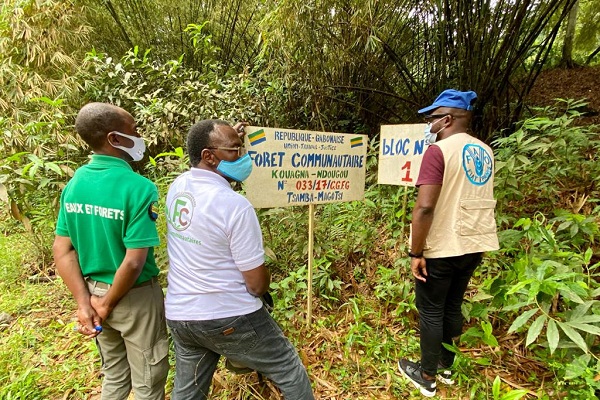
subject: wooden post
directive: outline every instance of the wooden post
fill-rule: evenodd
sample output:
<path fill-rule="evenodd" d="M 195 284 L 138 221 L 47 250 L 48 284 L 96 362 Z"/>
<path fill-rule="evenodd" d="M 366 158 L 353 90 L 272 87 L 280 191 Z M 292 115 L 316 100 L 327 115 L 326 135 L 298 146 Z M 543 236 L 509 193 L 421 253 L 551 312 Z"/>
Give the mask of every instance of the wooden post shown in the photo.
<path fill-rule="evenodd" d="M 308 213 L 309 213 L 308 228 L 308 275 L 307 282 L 308 288 L 307 321 L 307 325 L 310 326 L 312 318 L 312 299 L 313 295 L 312 291 L 313 271 L 313 259 L 314 225 L 314 204 L 309 204 L 309 208 Z"/>

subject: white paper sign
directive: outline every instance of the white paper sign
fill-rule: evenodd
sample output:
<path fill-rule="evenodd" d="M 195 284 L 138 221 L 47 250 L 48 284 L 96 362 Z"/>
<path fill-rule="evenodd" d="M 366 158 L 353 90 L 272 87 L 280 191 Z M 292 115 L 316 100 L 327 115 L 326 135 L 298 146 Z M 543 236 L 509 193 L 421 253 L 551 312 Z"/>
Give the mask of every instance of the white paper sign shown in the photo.
<path fill-rule="evenodd" d="M 253 162 L 253 169 L 249 178 L 245 181 L 246 196 L 255 208 L 279 207 L 364 200 L 366 154 L 368 143 L 367 135 L 335 133 L 246 126 L 245 145 Z"/>
<path fill-rule="evenodd" d="M 411 125 L 382 125 L 380 135 L 380 147 L 378 165 L 378 184 L 385 184 L 409 186 L 415 186 L 418 176 L 424 151 L 427 147 L 424 142 L 424 132 L 425 124 L 413 124 Z"/>

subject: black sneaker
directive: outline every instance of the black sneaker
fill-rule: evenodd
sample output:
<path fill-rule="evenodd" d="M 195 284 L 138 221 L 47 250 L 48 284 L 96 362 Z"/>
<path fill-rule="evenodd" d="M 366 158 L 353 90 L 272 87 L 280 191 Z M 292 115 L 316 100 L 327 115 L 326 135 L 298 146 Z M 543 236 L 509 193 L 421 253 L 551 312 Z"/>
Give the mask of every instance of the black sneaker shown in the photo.
<path fill-rule="evenodd" d="M 398 363 L 398 367 L 401 373 L 413 383 L 413 385 L 419 389 L 421 394 L 426 397 L 431 397 L 435 396 L 436 392 L 436 381 L 423 378 L 422 373 L 422 369 L 420 363 L 412 362 L 406 359 L 401 359 Z"/>
<path fill-rule="evenodd" d="M 440 363 L 438 363 L 437 370 L 437 379 L 441 382 L 447 385 L 453 385 L 455 382 L 453 378 L 452 377 L 452 372 L 449 368 L 444 366 Z"/>

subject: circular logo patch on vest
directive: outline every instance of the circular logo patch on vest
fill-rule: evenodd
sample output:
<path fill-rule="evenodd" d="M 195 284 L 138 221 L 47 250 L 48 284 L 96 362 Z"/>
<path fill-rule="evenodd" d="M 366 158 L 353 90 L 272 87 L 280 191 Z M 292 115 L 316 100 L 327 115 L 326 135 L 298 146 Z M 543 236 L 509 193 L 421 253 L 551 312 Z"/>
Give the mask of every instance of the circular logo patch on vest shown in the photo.
<path fill-rule="evenodd" d="M 154 201 L 149 205 L 148 210 L 148 214 L 150 218 L 152 221 L 156 221 L 158 218 L 158 214 L 155 210 L 155 207 L 157 203 L 157 201 Z"/>
<path fill-rule="evenodd" d="M 462 155 L 463 161 L 463 166 L 467 179 L 473 184 L 479 186 L 483 185 L 489 181 L 493 171 L 493 159 L 487 150 L 482 146 L 475 144 L 468 144 L 464 146 Z"/>
<path fill-rule="evenodd" d="M 185 231 L 191 224 L 195 204 L 195 200 L 191 194 L 186 192 L 182 192 L 177 194 L 169 205 L 168 207 L 167 214 L 168 221 L 171 226 L 178 231 Z"/>

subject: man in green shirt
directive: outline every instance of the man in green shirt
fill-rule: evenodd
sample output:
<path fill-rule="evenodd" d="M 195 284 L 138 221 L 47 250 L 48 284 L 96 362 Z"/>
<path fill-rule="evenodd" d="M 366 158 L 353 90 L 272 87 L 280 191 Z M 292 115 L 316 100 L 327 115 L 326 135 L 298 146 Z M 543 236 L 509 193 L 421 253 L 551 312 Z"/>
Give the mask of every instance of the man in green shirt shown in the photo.
<path fill-rule="evenodd" d="M 60 208 L 53 248 L 57 271 L 77 301 L 78 329 L 80 333 L 95 339 L 101 356 L 104 375 L 102 400 L 126 400 L 133 388 L 135 399 L 164 399 L 164 388 L 168 371 L 168 344 L 165 320 L 163 292 L 156 278 L 159 272 L 154 259 L 153 247 L 159 244 L 155 221 L 157 216 L 152 207 L 158 199 L 157 189 L 152 182 L 133 171 L 128 162 L 142 160 L 145 148 L 144 142 L 136 131 L 136 125 L 132 115 L 120 108 L 106 103 L 89 103 L 80 110 L 75 125 L 77 132 L 93 151 L 90 163 L 78 169 L 61 194 Z"/>

